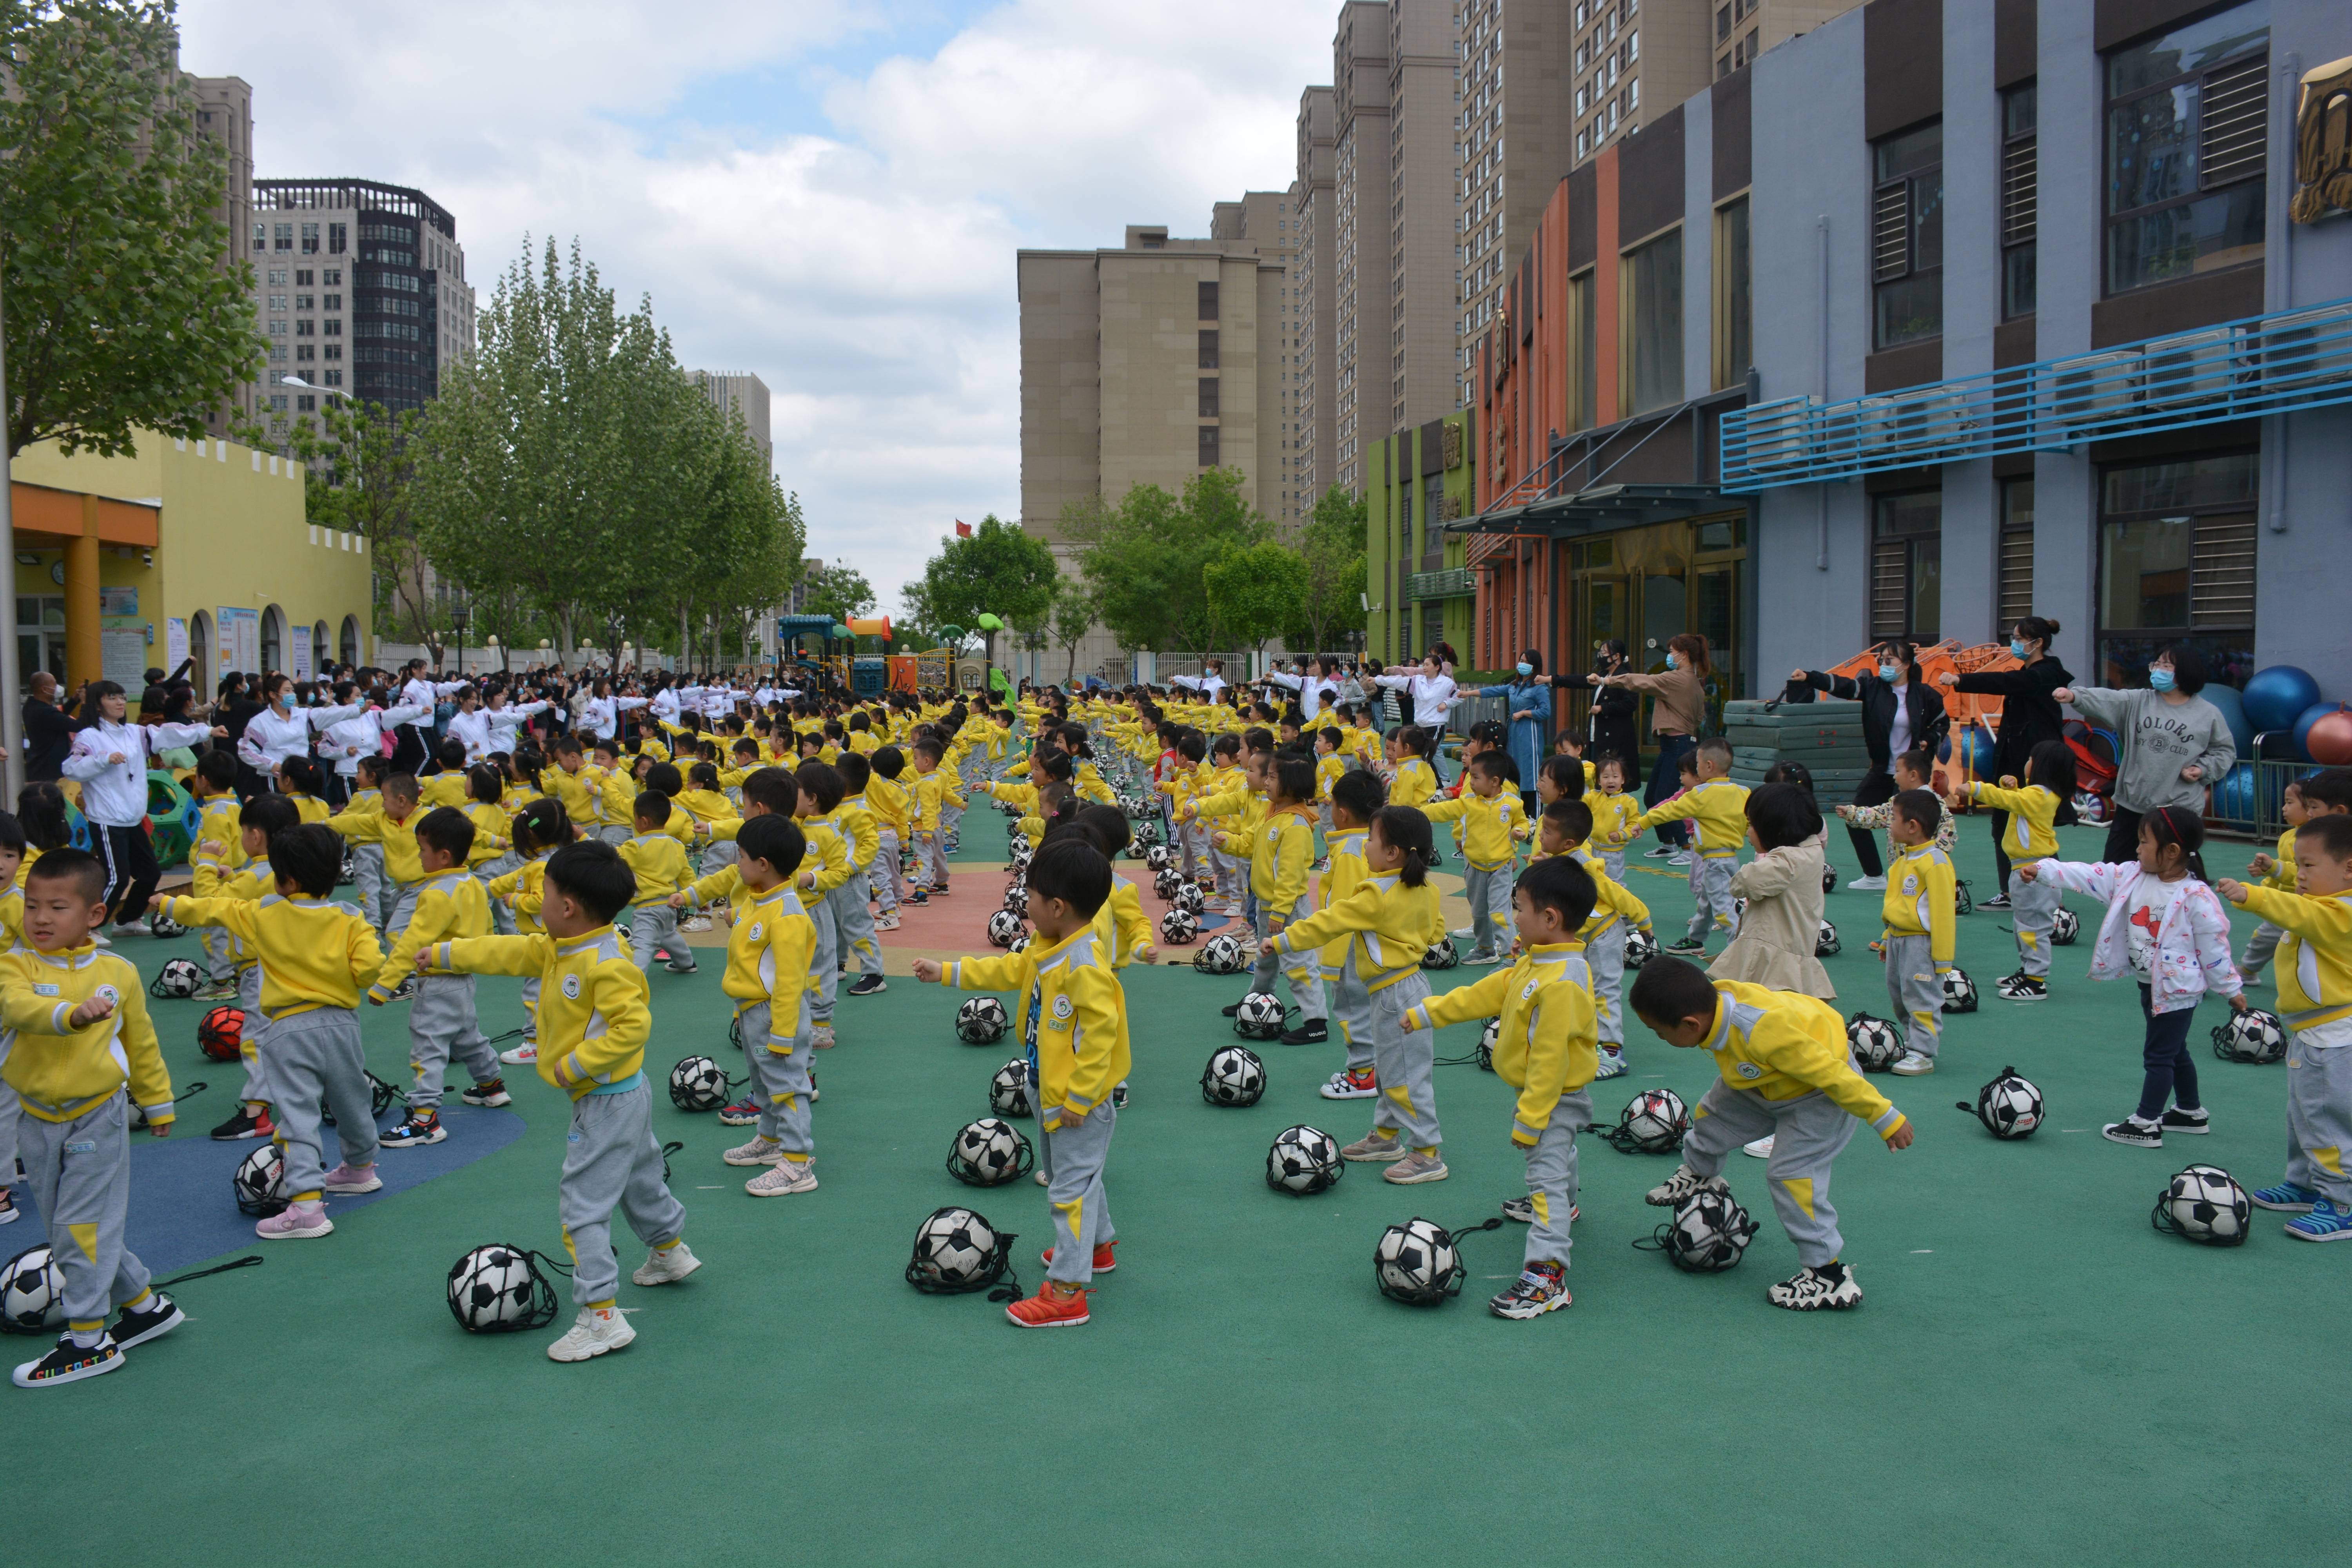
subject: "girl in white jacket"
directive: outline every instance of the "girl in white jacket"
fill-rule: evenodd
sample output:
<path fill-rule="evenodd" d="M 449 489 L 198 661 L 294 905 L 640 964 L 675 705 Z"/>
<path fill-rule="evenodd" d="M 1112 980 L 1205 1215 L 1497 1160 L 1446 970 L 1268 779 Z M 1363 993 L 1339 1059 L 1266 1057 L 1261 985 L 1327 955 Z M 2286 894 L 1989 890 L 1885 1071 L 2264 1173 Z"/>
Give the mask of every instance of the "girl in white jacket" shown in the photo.
<path fill-rule="evenodd" d="M 2210 1131 L 2188 1041 L 2195 1007 L 2208 990 L 2226 999 L 2234 1011 L 2246 1011 L 2242 982 L 2231 956 L 2227 914 L 2207 881 L 2200 852 L 2203 827 L 2195 811 L 2168 805 L 2151 810 L 2140 818 L 2136 862 L 2090 864 L 2045 859 L 2015 869 L 2029 883 L 2043 880 L 2100 899 L 2106 905 L 2089 972 L 2093 980 L 2130 976 L 2137 982 L 2145 1024 L 2143 1089 L 2135 1115 L 2102 1129 L 2106 1139 L 2134 1146 L 2161 1148 L 2165 1133 L 2203 1134 Z"/>

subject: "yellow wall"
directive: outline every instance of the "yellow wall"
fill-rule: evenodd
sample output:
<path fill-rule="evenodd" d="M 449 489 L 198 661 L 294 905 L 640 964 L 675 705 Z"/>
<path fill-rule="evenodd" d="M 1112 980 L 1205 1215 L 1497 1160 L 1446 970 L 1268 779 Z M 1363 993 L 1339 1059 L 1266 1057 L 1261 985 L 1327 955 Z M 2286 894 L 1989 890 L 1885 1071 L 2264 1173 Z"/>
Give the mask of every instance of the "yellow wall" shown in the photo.
<path fill-rule="evenodd" d="M 343 619 L 357 618 L 361 661 L 372 658 L 370 562 L 362 538 L 315 528 L 305 521 L 305 489 L 299 465 L 231 442 L 186 442 L 148 435 L 131 457 L 103 459 L 85 453 L 66 458 L 50 443 L 29 448 L 16 458 L 10 472 L 17 482 L 160 506 L 152 567 L 137 548 L 100 544 L 100 587 L 137 589 L 138 614 L 101 617 L 106 629 L 138 629 L 147 637 L 148 667 L 166 667 L 167 617 L 178 617 L 194 630 L 199 612 L 212 624 L 223 606 L 279 611 L 287 628 L 326 623 L 329 646 L 312 658 L 338 658 Z M 37 553 L 37 563 L 15 568 L 18 596 L 63 594 L 50 574 L 64 552 L 20 537 L 18 557 Z M 236 664 L 225 658 L 216 625 L 197 682 L 205 689 Z M 290 666 L 290 638 L 279 660 Z"/>

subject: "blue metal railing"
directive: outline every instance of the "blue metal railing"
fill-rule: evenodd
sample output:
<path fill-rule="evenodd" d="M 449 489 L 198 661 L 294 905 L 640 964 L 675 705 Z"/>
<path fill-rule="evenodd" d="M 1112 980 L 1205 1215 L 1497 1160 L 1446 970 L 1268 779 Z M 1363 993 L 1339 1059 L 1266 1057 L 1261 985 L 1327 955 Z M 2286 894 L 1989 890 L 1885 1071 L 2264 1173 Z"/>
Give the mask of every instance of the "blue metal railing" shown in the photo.
<path fill-rule="evenodd" d="M 2319 306 L 2211 325 L 2170 335 L 1873 396 L 1822 405 L 1806 396 L 1762 403 L 1725 414 L 1720 422 L 1721 488 L 1736 493 L 1855 478 L 1879 471 L 2027 451 L 2069 449 L 2092 442 L 2352 402 L 2352 298 Z"/>

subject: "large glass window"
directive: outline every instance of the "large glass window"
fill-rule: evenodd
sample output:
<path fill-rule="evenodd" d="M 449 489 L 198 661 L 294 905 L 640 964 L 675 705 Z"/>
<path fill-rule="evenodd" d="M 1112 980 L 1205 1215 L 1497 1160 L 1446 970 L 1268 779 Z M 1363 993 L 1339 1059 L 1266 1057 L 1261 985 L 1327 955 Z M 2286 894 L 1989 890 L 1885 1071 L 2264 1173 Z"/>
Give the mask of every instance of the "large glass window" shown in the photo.
<path fill-rule="evenodd" d="M 2251 673 L 2255 616 L 2257 457 L 2242 452 L 2109 469 L 2103 478 L 2101 498 L 2099 626 L 2101 684 L 2128 685 L 2143 679 L 2147 660 L 2166 643 L 2182 639 L 2200 646 L 2215 679 L 2238 686 Z"/>
<path fill-rule="evenodd" d="M 1753 361 L 1749 204 L 1744 196 L 1721 207 L 1717 214 L 1713 384 L 1717 388 L 1731 387 L 1744 380 Z"/>
<path fill-rule="evenodd" d="M 2259 260 L 2263 254 L 2266 179 L 2268 0 L 2252 1 L 2115 51 L 2106 58 L 2106 290 L 2111 294 Z"/>
<path fill-rule="evenodd" d="M 1904 637 L 1933 642 L 1940 637 L 1940 489 L 1877 496 L 1874 501 L 1870 616 L 1873 638 Z"/>
<path fill-rule="evenodd" d="M 2028 476 L 2002 480 L 2000 487 L 2000 513 L 1997 570 L 1999 623 L 1994 629 L 1996 640 L 2000 640 L 2016 622 L 2032 614 L 2035 479 Z"/>
<path fill-rule="evenodd" d="M 2029 82 L 2002 95 L 2003 133 L 2000 203 L 2000 237 L 2004 320 L 2032 314 L 2036 308 L 2038 181 L 2038 100 L 2036 85 Z"/>
<path fill-rule="evenodd" d="M 1941 126 L 1939 121 L 1887 139 L 1874 146 L 1875 183 L 1873 200 L 1872 248 L 1876 347 L 1883 349 L 1939 336 L 1942 329 L 1943 183 L 1941 165 Z"/>
<path fill-rule="evenodd" d="M 1626 255 L 1622 267 L 1627 300 L 1623 319 L 1630 323 L 1622 353 L 1622 411 L 1630 416 L 1680 403 L 1684 399 L 1682 346 L 1682 237 L 1678 228 Z"/>
<path fill-rule="evenodd" d="M 1570 279 L 1570 309 L 1572 337 L 1570 378 L 1571 429 L 1590 429 L 1597 421 L 1597 359 L 1595 313 L 1595 274 L 1590 270 Z"/>

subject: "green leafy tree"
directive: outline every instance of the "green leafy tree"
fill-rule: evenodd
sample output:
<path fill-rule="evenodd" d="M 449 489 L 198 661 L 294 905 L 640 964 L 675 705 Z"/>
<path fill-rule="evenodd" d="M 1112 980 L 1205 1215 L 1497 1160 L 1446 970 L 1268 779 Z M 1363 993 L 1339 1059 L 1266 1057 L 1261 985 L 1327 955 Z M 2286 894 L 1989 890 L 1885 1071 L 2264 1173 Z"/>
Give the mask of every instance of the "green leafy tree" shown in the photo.
<path fill-rule="evenodd" d="M 1064 577 L 1058 584 L 1051 614 L 1051 638 L 1066 654 L 1066 688 L 1075 680 L 1075 666 L 1077 647 L 1098 620 L 1094 591 L 1083 582 Z"/>
<path fill-rule="evenodd" d="M 230 237 L 219 215 L 226 175 L 223 150 L 197 132 L 193 100 L 178 70 L 173 5 L 123 0 L 6 0 L 0 12 L 0 241 L 5 305 L 8 455 L 44 439 L 111 457 L 132 451 L 139 427 L 188 439 L 206 436 L 205 416 L 259 372 L 262 348 L 252 310 L 250 266 L 226 263 Z"/>
<path fill-rule="evenodd" d="M 1214 630 L 1261 650 L 1265 643 L 1298 624 L 1307 595 L 1307 570 L 1297 552 L 1283 543 L 1269 540 L 1246 547 L 1234 547 L 1203 568 L 1204 586 Z"/>
<path fill-rule="evenodd" d="M 1364 595 L 1368 586 L 1366 535 L 1368 514 L 1365 500 L 1335 484 L 1318 499 L 1308 522 L 1298 539 L 1298 552 L 1306 569 L 1307 587 L 1300 620 L 1287 630 L 1297 637 L 1296 646 L 1328 652 L 1341 640 L 1361 632 L 1365 627 Z"/>
<path fill-rule="evenodd" d="M 905 598 L 919 625 L 930 626 L 951 625 L 973 631 L 982 614 L 994 614 L 1016 626 L 1034 625 L 1051 604 L 1060 575 L 1051 550 L 1045 543 L 991 515 L 984 518 L 971 536 L 943 539 L 941 550 L 927 563 L 923 579 L 904 590 Z M 994 634 L 982 631 L 990 659 L 993 658 Z"/>
<path fill-rule="evenodd" d="M 871 616 L 878 604 L 876 592 L 863 574 L 843 563 L 816 567 L 803 581 L 807 589 L 803 599 L 805 613 L 830 615 L 837 623 Z"/>
<path fill-rule="evenodd" d="M 375 595 L 374 618 L 378 632 L 394 640 L 422 644 L 437 668 L 448 623 L 446 595 L 430 567 L 415 508 L 418 431 L 424 416 L 416 411 L 388 412 L 382 405 L 329 397 L 318 416 L 301 416 L 292 424 L 289 445 L 304 468 L 307 521 L 320 526 L 361 534 L 367 540 Z M 481 631 L 510 637 L 512 631 L 487 626 Z"/>
<path fill-rule="evenodd" d="M 1096 496 L 1065 507 L 1060 524 L 1066 536 L 1081 543 L 1080 565 L 1094 594 L 1097 618 L 1127 647 L 1164 651 L 1209 649 L 1219 628 L 1205 587 L 1204 569 L 1231 552 L 1272 539 L 1272 524 L 1243 499 L 1243 475 L 1234 469 L 1209 469 L 1187 482 L 1180 497 L 1150 483 L 1134 486 L 1113 507 Z"/>

